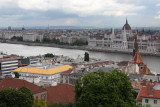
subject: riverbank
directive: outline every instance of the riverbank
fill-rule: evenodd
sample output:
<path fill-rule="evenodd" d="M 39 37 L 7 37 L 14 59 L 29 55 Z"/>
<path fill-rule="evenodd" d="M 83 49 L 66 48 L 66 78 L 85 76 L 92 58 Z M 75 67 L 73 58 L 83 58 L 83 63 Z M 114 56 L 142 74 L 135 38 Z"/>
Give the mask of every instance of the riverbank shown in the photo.
<path fill-rule="evenodd" d="M 0 41 L 1 43 L 16 44 L 20 44 L 30 46 L 37 46 L 52 47 L 62 48 L 69 49 L 73 49 L 84 50 L 89 51 L 102 52 L 113 53 L 128 54 L 132 54 L 132 50 L 128 51 L 124 50 L 114 50 L 108 49 L 96 48 L 98 49 L 94 48 L 91 48 L 87 46 L 76 46 L 64 45 L 50 44 L 43 43 L 29 42 L 14 41 L 8 41 L 10 40 L 6 41 Z M 145 53 L 141 52 L 142 55 L 149 56 L 160 56 L 160 53 Z"/>

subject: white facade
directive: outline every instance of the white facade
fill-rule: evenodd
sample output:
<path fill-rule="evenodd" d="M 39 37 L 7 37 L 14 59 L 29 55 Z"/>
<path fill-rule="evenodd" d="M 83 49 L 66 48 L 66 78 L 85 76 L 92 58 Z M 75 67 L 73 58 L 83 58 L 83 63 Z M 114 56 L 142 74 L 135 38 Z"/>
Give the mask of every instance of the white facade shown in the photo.
<path fill-rule="evenodd" d="M 18 37 L 22 37 L 23 33 L 24 32 L 16 31 L 5 31 L 4 33 L 3 31 L 3 36 L 4 34 L 3 39 L 10 39 L 15 36 Z"/>
<path fill-rule="evenodd" d="M 142 97 L 142 107 L 146 105 L 150 105 L 150 107 L 160 107 L 160 99 L 158 98 L 150 98 Z"/>
<path fill-rule="evenodd" d="M 31 82 L 35 81 L 33 82 L 38 85 L 44 85 L 42 86 L 46 85 L 49 85 L 54 86 L 58 84 L 59 82 L 60 84 L 60 73 L 50 75 L 36 74 L 31 73 L 19 72 L 20 76 L 20 79 L 23 79 L 27 81 Z"/>
<path fill-rule="evenodd" d="M 1 68 L 2 76 L 11 75 L 11 71 L 17 68 L 18 68 L 18 59 L 15 60 L 5 61 L 0 62 L 1 66 Z"/>
<path fill-rule="evenodd" d="M 42 41 L 43 37 L 43 35 L 39 35 L 38 33 L 25 33 L 23 36 L 23 40 L 26 41 L 32 41 L 33 42 L 37 40 Z"/>
<path fill-rule="evenodd" d="M 113 29 L 111 33 L 98 36 L 91 36 L 88 40 L 88 44 L 89 48 L 98 49 L 103 49 L 114 50 L 131 51 L 133 50 L 134 42 L 134 40 L 130 38 L 134 38 L 134 34 L 130 31 L 132 30 L 125 30 L 125 29 L 120 32 L 116 33 L 115 34 Z M 138 44 L 140 53 L 141 52 L 150 53 L 155 53 L 159 52 L 159 48 L 160 44 L 159 42 L 154 40 L 150 40 L 151 36 L 151 35 L 140 35 L 136 36 L 139 38 Z"/>

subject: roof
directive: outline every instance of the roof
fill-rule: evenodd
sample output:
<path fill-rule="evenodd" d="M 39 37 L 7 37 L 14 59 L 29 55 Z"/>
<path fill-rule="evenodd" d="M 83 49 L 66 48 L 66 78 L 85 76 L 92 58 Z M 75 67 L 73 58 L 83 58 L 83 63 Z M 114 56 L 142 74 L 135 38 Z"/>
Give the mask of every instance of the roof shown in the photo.
<path fill-rule="evenodd" d="M 131 28 L 129 24 L 125 24 L 123 27 L 123 31 L 125 27 L 125 30 L 131 30 Z"/>
<path fill-rule="evenodd" d="M 135 55 L 133 59 L 133 63 L 139 64 L 143 64 L 143 61 L 139 52 L 138 52 L 136 53 L 135 54 Z"/>
<path fill-rule="evenodd" d="M 22 86 L 26 86 L 29 90 L 31 90 L 32 93 L 36 93 L 45 91 L 47 90 L 43 88 L 33 84 L 33 83 L 28 82 L 24 80 L 12 78 L 7 78 L 5 79 L 0 81 L 0 90 L 8 88 L 18 89 L 22 87 Z"/>
<path fill-rule="evenodd" d="M 123 27 L 122 29 L 124 30 L 125 27 L 125 30 L 131 30 L 131 28 L 129 24 L 128 23 L 127 19 L 126 18 L 126 23 Z"/>
<path fill-rule="evenodd" d="M 0 58 L 1 63 L 3 61 L 4 61 L 17 60 L 23 58 L 21 57 L 8 57 L 4 58 Z"/>
<path fill-rule="evenodd" d="M 154 85 L 146 85 L 148 86 L 143 86 L 139 92 L 137 97 L 136 100 L 141 101 L 142 101 L 143 96 L 144 97 L 151 98 L 160 98 L 160 90 L 155 90 L 153 87 Z M 155 85 L 155 86 L 156 86 L 157 85 Z"/>
<path fill-rule="evenodd" d="M 140 69 L 140 74 L 151 74 L 150 70 L 149 69 L 147 66 L 148 65 L 144 65 L 143 69 L 141 71 Z"/>
<path fill-rule="evenodd" d="M 44 69 L 36 68 L 22 67 L 18 68 L 12 71 L 15 72 L 20 72 L 23 73 L 21 72 L 28 73 L 41 74 L 45 75 L 49 75 L 59 73 L 66 71 L 67 71 L 73 68 L 72 66 L 68 65 L 63 65 L 65 66 L 54 67 L 56 68 Z"/>
<path fill-rule="evenodd" d="M 56 86 L 51 86 L 46 88 L 47 90 L 47 102 L 50 103 L 63 103 L 74 102 L 75 98 L 75 95 L 74 86 L 66 84 L 60 84 Z"/>

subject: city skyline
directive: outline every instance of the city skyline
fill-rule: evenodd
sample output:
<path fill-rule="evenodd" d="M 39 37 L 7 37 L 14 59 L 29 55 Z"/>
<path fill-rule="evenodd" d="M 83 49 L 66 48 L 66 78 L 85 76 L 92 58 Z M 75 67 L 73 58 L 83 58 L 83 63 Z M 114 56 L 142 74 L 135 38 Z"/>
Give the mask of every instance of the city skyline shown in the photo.
<path fill-rule="evenodd" d="M 51 26 L 84 26 L 105 27 L 111 27 L 113 26 L 118 27 L 122 27 L 125 22 L 127 16 L 128 21 L 132 28 L 133 27 L 160 27 L 160 1 L 158 0 L 146 0 L 148 1 L 142 0 L 90 0 L 84 1 L 86 0 L 80 0 L 82 1 L 76 0 L 27 0 L 29 1 L 23 0 L 0 0 L 0 9 L 1 7 L 0 14 L 0 27 L 5 27 L 10 26 L 14 27 L 19 26 L 47 26 L 48 24 Z"/>

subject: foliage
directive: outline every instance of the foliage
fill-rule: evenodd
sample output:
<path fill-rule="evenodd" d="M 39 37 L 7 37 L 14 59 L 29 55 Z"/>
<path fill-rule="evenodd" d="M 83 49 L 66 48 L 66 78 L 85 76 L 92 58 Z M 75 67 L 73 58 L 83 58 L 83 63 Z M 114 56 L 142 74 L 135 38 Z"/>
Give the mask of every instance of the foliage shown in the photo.
<path fill-rule="evenodd" d="M 48 107 L 47 102 L 41 99 L 36 99 L 32 107 Z"/>
<path fill-rule="evenodd" d="M 147 105 L 143 105 L 143 107 L 151 107 L 151 105 L 149 104 L 145 104 Z"/>
<path fill-rule="evenodd" d="M 43 38 L 42 42 L 47 43 L 51 43 L 52 41 L 48 38 Z"/>
<path fill-rule="evenodd" d="M 36 39 L 36 42 L 40 42 L 40 40 L 38 39 Z"/>
<path fill-rule="evenodd" d="M 49 105 L 49 107 L 65 107 L 65 104 L 59 103 L 56 103 Z"/>
<path fill-rule="evenodd" d="M 33 99 L 29 99 L 32 97 L 28 95 L 31 95 L 27 93 L 28 92 L 30 92 L 28 88 L 28 91 L 26 87 L 26 89 L 24 89 L 24 86 L 23 88 L 18 90 L 14 89 L 10 89 L 9 87 L 9 89 L 5 89 L 0 91 L 0 106 L 2 105 L 4 107 L 31 107 L 33 103 Z M 26 90 L 27 92 L 25 92 L 22 90 Z M 33 98 L 33 95 L 32 96 Z"/>
<path fill-rule="evenodd" d="M 23 41 L 23 37 L 18 37 L 14 36 L 10 39 L 12 40 Z"/>
<path fill-rule="evenodd" d="M 27 98 L 27 100 L 29 104 L 33 104 L 34 100 L 33 94 L 29 89 L 24 86 L 20 88 L 19 91 L 23 93 L 24 93 Z"/>
<path fill-rule="evenodd" d="M 84 57 L 84 61 L 89 61 L 89 53 L 87 52 L 85 52 Z"/>
<path fill-rule="evenodd" d="M 21 75 L 17 72 L 14 72 L 15 78 L 19 78 L 20 76 Z"/>
<path fill-rule="evenodd" d="M 50 107 L 76 107 L 73 105 L 75 104 L 70 102 L 65 104 L 61 103 L 55 103 L 48 106 Z"/>
<path fill-rule="evenodd" d="M 114 70 L 111 72 L 104 72 L 100 70 L 98 71 L 93 73 L 93 72 L 86 75 L 77 81 L 77 83 L 75 87 L 75 93 L 76 93 L 75 97 L 76 103 L 75 101 L 76 107 L 135 107 L 136 105 L 135 100 L 132 93 L 132 88 L 131 83 L 129 77 L 127 77 L 127 75 L 122 72 L 118 70 Z"/>
<path fill-rule="evenodd" d="M 84 42 L 80 40 L 76 40 L 72 45 L 80 46 L 87 45 L 88 45 L 88 42 Z"/>
<path fill-rule="evenodd" d="M 66 45 L 79 46 L 88 45 L 88 42 L 84 42 L 80 40 L 76 40 L 73 44 L 71 44 L 60 42 L 60 40 L 55 38 L 51 39 L 47 38 L 43 38 L 42 42 L 45 43 L 52 43 L 62 45 Z"/>
<path fill-rule="evenodd" d="M 43 56 L 48 57 L 52 57 L 50 58 L 55 57 L 52 53 L 48 53 Z"/>
<path fill-rule="evenodd" d="M 134 98 L 136 99 L 137 95 L 138 95 L 138 91 L 137 93 L 133 88 L 132 93 Z"/>

